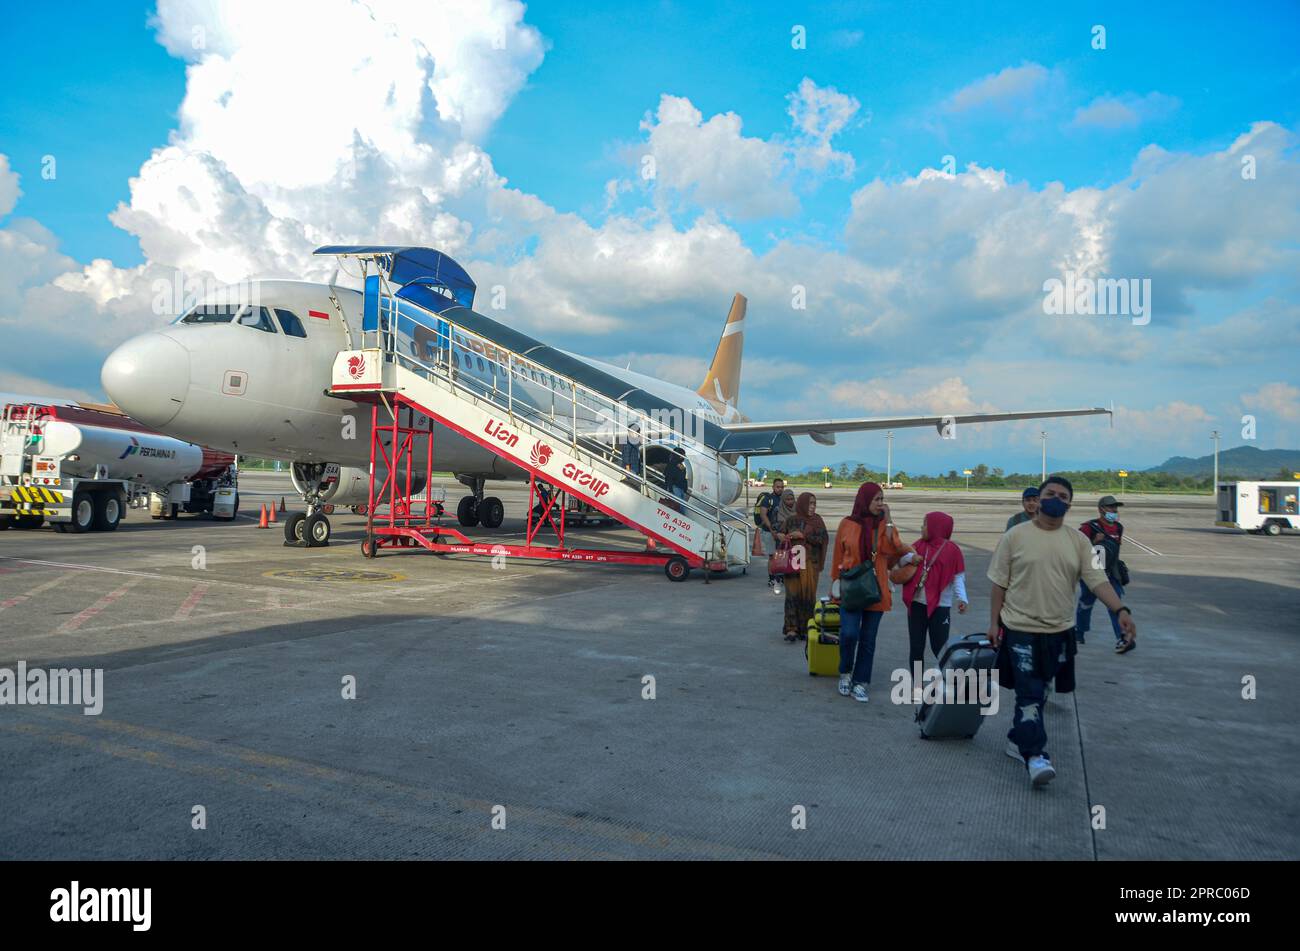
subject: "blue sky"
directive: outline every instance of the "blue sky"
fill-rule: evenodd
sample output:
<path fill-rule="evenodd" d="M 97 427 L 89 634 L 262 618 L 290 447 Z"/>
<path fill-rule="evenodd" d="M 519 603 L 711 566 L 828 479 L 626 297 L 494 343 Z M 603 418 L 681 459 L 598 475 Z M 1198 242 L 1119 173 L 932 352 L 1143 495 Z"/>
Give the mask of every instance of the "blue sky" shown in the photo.
<path fill-rule="evenodd" d="M 369 41 L 345 0 L 263 11 L 196 2 L 29 5 L 7 12 L 0 147 L 19 197 L 0 211 L 0 323 L 29 324 L 34 313 L 67 328 L 71 346 L 38 354 L 9 378 L 98 395 L 98 363 L 116 341 L 148 325 L 146 286 L 169 268 L 220 276 L 303 276 L 315 236 L 421 242 L 451 249 L 481 282 L 518 289 L 510 319 L 561 345 L 686 383 L 700 376 L 733 290 L 751 300 L 743 409 L 758 418 L 1117 404 L 1117 427 L 1061 423 L 1062 459 L 1129 467 L 1207 451 L 1209 429 L 1239 430 L 1242 414 L 1257 415 L 1260 448 L 1300 445 L 1297 279 L 1300 6 L 1273 2 L 1234 12 L 1213 4 L 759 4 L 703 10 L 696 4 L 483 3 L 437 15 L 438 5 L 385 0 L 363 9 L 380 26 Z M 1082 273 L 1153 280 L 1153 323 L 1043 318 L 1041 284 L 1075 261 Z M 901 434 L 894 449 L 918 469 L 1035 463 L 1036 425 L 985 429 L 957 448 L 923 433 Z M 881 436 L 848 436 L 835 448 L 804 446 L 801 463 L 881 457 Z M 285 120 L 317 98 L 332 109 L 311 121 Z M 1232 173 L 1246 154 L 1261 165 L 1248 184 Z M 809 310 L 791 311 L 790 287 L 809 288 Z M 654 182 L 640 178 L 638 162 L 649 153 L 659 162 Z M 57 178 L 41 179 L 43 156 L 57 157 Z M 806 49 L 791 48 L 793 27 L 806 27 Z M 380 110 L 368 89 L 397 91 Z M 507 38 L 502 53 L 483 52 L 494 36 Z M 1105 49 L 1093 49 L 1094 26 L 1105 27 Z"/>

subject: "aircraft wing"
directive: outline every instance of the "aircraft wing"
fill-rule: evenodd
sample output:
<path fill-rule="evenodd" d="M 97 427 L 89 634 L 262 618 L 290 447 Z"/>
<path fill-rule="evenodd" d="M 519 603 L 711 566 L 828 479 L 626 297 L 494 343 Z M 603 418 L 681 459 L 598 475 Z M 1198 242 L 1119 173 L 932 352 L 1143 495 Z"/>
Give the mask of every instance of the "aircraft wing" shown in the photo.
<path fill-rule="evenodd" d="M 875 430 L 887 430 L 913 427 L 934 426 L 942 436 L 946 426 L 976 423 L 1111 414 L 1111 410 L 1101 407 L 1082 409 L 915 416 L 885 417 L 869 417 L 850 419 L 792 420 L 733 423 L 719 424 L 726 430 L 737 433 L 774 430 L 780 430 L 792 435 L 808 435 L 818 442 L 827 445 L 835 444 L 834 433 Z"/>

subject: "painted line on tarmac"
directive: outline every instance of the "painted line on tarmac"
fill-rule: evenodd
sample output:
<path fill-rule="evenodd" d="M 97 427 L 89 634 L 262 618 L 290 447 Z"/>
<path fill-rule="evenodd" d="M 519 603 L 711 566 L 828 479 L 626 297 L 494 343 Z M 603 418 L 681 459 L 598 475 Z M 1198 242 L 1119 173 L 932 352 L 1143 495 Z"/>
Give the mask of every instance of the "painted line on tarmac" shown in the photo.
<path fill-rule="evenodd" d="M 55 587 L 66 579 L 68 575 L 62 574 L 30 590 L 23 594 L 0 602 L 0 611 L 13 607 L 30 599 L 50 589 Z"/>
<path fill-rule="evenodd" d="M 106 595 L 97 602 L 76 615 L 67 621 L 57 629 L 57 633 L 67 633 L 78 629 L 81 625 L 97 616 L 144 580 L 143 578 L 133 578 L 115 590 Z"/>
<path fill-rule="evenodd" d="M 199 583 L 177 610 L 173 616 L 173 620 L 183 620 L 189 617 L 197 605 L 205 595 L 211 586 L 209 583 Z"/>
<path fill-rule="evenodd" d="M 1151 554 L 1164 557 L 1163 553 L 1160 552 L 1143 544 L 1130 536 L 1125 538 L 1125 539 L 1144 551 Z"/>

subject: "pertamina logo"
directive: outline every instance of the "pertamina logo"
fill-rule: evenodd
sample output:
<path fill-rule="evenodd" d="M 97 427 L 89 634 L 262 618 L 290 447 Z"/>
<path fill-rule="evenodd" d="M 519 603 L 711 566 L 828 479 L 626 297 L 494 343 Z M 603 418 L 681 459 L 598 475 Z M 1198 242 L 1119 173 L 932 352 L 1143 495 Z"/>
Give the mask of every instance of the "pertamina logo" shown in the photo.
<path fill-rule="evenodd" d="M 530 459 L 533 464 L 539 467 L 544 467 L 547 463 L 552 453 L 552 448 L 538 440 L 532 448 L 530 455 Z"/>
<path fill-rule="evenodd" d="M 144 457 L 171 459 L 176 458 L 176 451 L 156 448 L 146 446 L 142 447 L 136 437 L 129 437 L 131 445 L 127 447 L 118 460 L 137 454 Z"/>
<path fill-rule="evenodd" d="M 366 369 L 366 362 L 363 354 L 358 354 L 350 357 L 347 362 L 348 372 L 353 379 L 359 379 L 364 373 Z"/>
<path fill-rule="evenodd" d="M 592 494 L 598 499 L 610 491 L 610 484 L 594 474 L 581 469 L 572 463 L 567 463 L 562 470 L 563 476 L 573 481 L 577 486 L 589 488 Z"/>

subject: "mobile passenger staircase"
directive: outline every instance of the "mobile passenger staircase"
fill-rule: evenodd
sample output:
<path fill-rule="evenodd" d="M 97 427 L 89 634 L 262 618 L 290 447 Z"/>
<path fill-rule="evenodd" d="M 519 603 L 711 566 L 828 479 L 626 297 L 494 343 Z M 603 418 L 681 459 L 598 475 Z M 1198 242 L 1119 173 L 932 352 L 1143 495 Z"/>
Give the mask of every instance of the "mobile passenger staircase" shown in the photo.
<path fill-rule="evenodd" d="M 667 491 L 660 473 L 645 461 L 647 451 L 681 450 L 689 458 L 729 468 L 737 454 L 783 450 L 773 435 L 737 437 L 706 422 L 704 433 L 689 414 L 668 419 L 628 384 L 470 310 L 475 287 L 457 263 L 433 250 L 348 246 L 317 249 L 361 261 L 365 290 L 361 348 L 337 354 L 330 394 L 371 405 L 370 492 L 363 555 L 373 559 L 383 547 L 419 547 L 436 552 L 662 566 L 670 580 L 684 581 L 693 567 L 715 572 L 749 564 L 753 525 L 746 513 L 733 510 L 700 492 L 682 501 Z M 523 545 L 474 541 L 456 528 L 440 524 L 433 506 L 410 493 L 420 471 L 430 486 L 438 452 L 433 440 L 435 421 L 529 473 L 529 513 Z M 570 496 L 650 538 L 645 550 L 568 548 L 565 537 L 565 496 Z M 621 466 L 621 448 L 632 425 L 639 431 L 643 475 L 633 475 Z M 554 532 L 554 545 L 538 542 L 543 530 Z M 413 264 L 411 251 L 423 252 Z"/>

